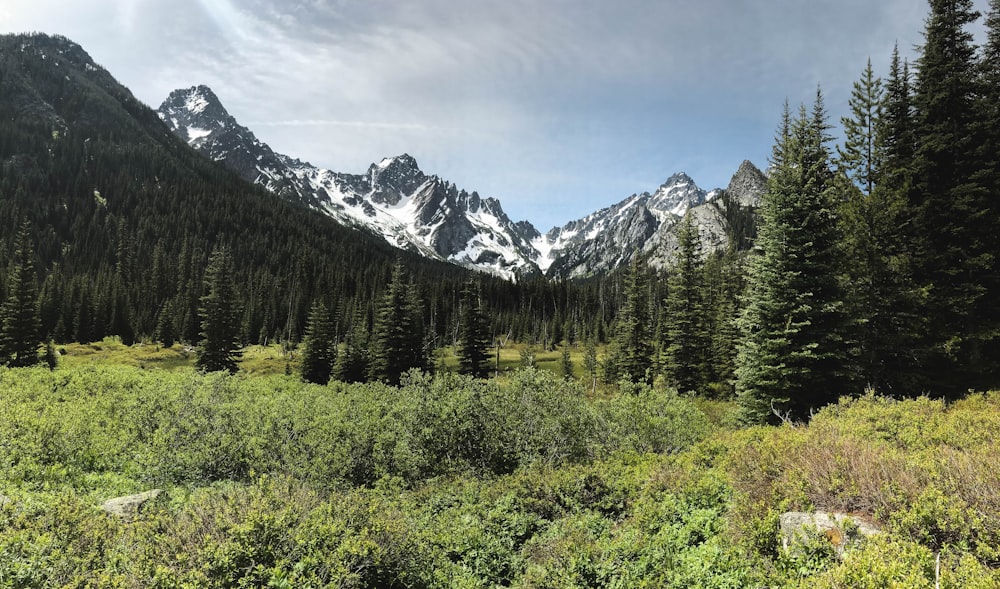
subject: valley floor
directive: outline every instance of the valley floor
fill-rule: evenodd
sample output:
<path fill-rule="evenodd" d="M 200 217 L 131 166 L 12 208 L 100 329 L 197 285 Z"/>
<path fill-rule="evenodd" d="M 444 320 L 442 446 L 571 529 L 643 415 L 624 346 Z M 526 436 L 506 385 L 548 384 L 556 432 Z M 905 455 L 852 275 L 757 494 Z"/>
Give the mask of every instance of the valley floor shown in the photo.
<path fill-rule="evenodd" d="M 510 372 L 502 382 L 411 374 L 400 388 L 372 384 L 315 386 L 284 375 L 200 375 L 184 368 L 171 371 L 121 365 L 81 359 L 88 355 L 68 348 L 59 369 L 0 369 L 0 587 L 487 587 L 1000 587 L 1000 393 L 974 395 L 949 405 L 932 399 L 891 400 L 869 395 L 825 408 L 807 425 L 738 429 L 732 425 L 733 406 L 679 397 L 671 392 L 636 385 L 596 399 L 585 386 L 533 369 Z M 849 524 L 835 546 L 819 532 L 783 547 L 778 518 L 786 511 L 849 512 L 883 531 L 864 539 Z M 130 517 L 111 515 L 100 509 L 105 499 L 162 489 Z"/>

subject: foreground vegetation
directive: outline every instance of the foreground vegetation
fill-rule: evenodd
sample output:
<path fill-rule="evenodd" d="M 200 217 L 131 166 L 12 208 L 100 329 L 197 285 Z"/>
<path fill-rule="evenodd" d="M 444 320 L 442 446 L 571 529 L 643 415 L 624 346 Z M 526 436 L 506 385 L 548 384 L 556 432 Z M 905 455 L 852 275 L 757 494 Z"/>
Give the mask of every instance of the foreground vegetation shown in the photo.
<path fill-rule="evenodd" d="M 627 385 L 610 398 L 590 398 L 582 386 L 533 369 L 514 372 L 503 382 L 410 373 L 400 387 L 370 384 L 315 386 L 281 375 L 259 377 L 99 366 L 0 369 L 0 510 L 0 586 L 209 587 L 285 586 L 474 587 L 496 586 L 541 587 L 934 587 L 940 557 L 940 587 L 996 587 L 1000 582 L 1000 462 L 995 450 L 1000 434 L 1000 394 L 976 395 L 949 405 L 929 398 L 895 401 L 872 396 L 842 401 L 819 412 L 809 425 L 734 429 L 731 404 L 697 402 L 653 387 Z M 778 514 L 792 509 L 859 513 L 887 532 L 859 543 L 840 561 L 822 536 L 786 552 L 778 539 Z M 98 508 L 105 499 L 155 488 L 165 491 L 133 518 L 112 517 Z"/>

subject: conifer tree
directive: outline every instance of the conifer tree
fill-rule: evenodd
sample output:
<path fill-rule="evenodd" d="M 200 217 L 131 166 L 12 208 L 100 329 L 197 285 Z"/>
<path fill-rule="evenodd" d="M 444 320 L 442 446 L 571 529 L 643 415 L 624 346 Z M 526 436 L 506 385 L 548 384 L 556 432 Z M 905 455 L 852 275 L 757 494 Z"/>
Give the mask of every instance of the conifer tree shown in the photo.
<path fill-rule="evenodd" d="M 490 341 L 486 321 L 482 312 L 480 300 L 476 284 L 472 281 L 467 281 L 462 290 L 460 299 L 458 345 L 457 353 L 459 362 L 459 373 L 469 375 L 478 378 L 485 378 L 488 374 L 489 347 Z"/>
<path fill-rule="evenodd" d="M 916 239 L 911 268 L 916 284 L 926 295 L 920 315 L 926 318 L 918 352 L 918 372 L 923 378 L 922 388 L 936 393 L 957 394 L 983 384 L 982 377 L 991 371 L 998 359 L 986 357 L 984 343 L 995 337 L 996 326 L 978 313 L 987 303 L 988 289 L 995 279 L 990 244 L 995 244 L 997 227 L 990 221 L 989 190 L 981 183 L 984 164 L 976 141 L 980 138 L 976 108 L 978 75 L 972 34 L 966 28 L 978 18 L 971 0 L 930 0 L 931 12 L 927 19 L 914 96 L 916 110 L 913 186 L 909 193 L 909 230 Z"/>
<path fill-rule="evenodd" d="M 740 320 L 741 335 L 736 364 L 736 386 L 742 420 L 750 424 L 773 420 L 772 411 L 801 418 L 809 412 L 850 392 L 847 386 L 849 349 L 844 299 L 838 279 L 839 265 L 837 245 L 840 238 L 834 213 L 832 172 L 826 145 L 829 139 L 822 96 L 818 93 L 811 115 L 803 108 L 793 122 L 787 104 L 772 155 L 772 171 L 762 205 L 760 230 L 750 268 L 747 305 Z"/>
<path fill-rule="evenodd" d="M 565 343 L 562 347 L 560 359 L 560 368 L 564 379 L 569 380 L 573 379 L 574 375 L 569 343 Z"/>
<path fill-rule="evenodd" d="M 858 375 L 867 384 L 885 392 L 906 389 L 911 368 L 908 358 L 912 345 L 907 327 L 914 317 L 913 291 L 906 278 L 907 239 L 903 231 L 904 196 L 912 152 L 909 135 L 909 97 L 906 65 L 900 65 L 898 50 L 894 50 L 888 83 L 884 92 L 880 79 L 873 75 L 870 59 L 859 81 L 855 83 L 850 102 L 851 116 L 842 118 L 846 143 L 839 147 L 838 167 L 843 174 L 840 214 L 845 254 L 850 263 L 846 265 L 847 282 L 850 286 L 849 298 L 859 346 Z"/>
<path fill-rule="evenodd" d="M 849 103 L 850 115 L 841 118 L 845 139 L 843 145 L 837 145 L 841 203 L 838 211 L 844 238 L 844 252 L 851 263 L 846 265 L 847 282 L 850 286 L 849 301 L 859 340 L 859 370 L 870 385 L 881 387 L 880 365 L 883 353 L 883 320 L 888 310 L 883 307 L 887 301 L 883 286 L 888 277 L 885 254 L 885 232 L 895 230 L 885 225 L 890 213 L 878 197 L 887 193 L 881 189 L 881 174 L 883 170 L 883 153 L 880 132 L 884 103 L 882 80 L 875 76 L 869 59 L 860 79 L 854 83 Z"/>
<path fill-rule="evenodd" d="M 401 262 L 397 262 L 393 269 L 392 276 L 377 312 L 372 336 L 371 357 L 368 369 L 370 380 L 376 380 L 395 385 L 406 371 L 414 368 L 427 369 L 428 361 L 424 346 L 423 313 L 421 301 L 415 296 L 415 287 L 408 281 Z"/>
<path fill-rule="evenodd" d="M 156 335 L 157 339 L 164 347 L 169 348 L 173 346 L 176 341 L 176 333 L 173 321 L 173 299 L 168 299 L 163 305 L 158 316 L 157 323 L 157 331 Z"/>
<path fill-rule="evenodd" d="M 699 392 L 705 389 L 707 369 L 706 365 L 709 339 L 707 332 L 704 299 L 704 263 L 702 259 L 702 247 L 698 229 L 691 214 L 687 214 L 681 222 L 678 234 L 678 250 L 669 280 L 669 286 L 665 305 L 669 346 L 666 350 L 665 372 L 669 382 L 682 392 Z"/>
<path fill-rule="evenodd" d="M 336 354 L 332 375 L 335 380 L 347 383 L 364 382 L 368 373 L 368 334 L 366 314 L 359 306 L 353 314 L 351 325 L 346 334 L 342 351 Z"/>
<path fill-rule="evenodd" d="M 206 372 L 225 371 L 235 373 L 238 368 L 238 362 L 242 354 L 239 343 L 240 316 L 231 255 L 227 249 L 219 249 L 212 252 L 205 274 L 204 284 L 205 294 L 201 299 L 199 314 L 201 321 L 201 338 L 196 365 L 199 370 Z"/>
<path fill-rule="evenodd" d="M 912 182 L 913 162 L 915 148 L 913 103 L 911 79 L 908 62 L 900 58 L 898 46 L 893 49 L 889 75 L 886 83 L 883 101 L 882 118 L 877 130 L 881 149 L 882 167 L 880 174 L 880 185 L 906 195 Z"/>
<path fill-rule="evenodd" d="M 705 282 L 706 329 L 709 338 L 707 357 L 707 381 L 711 388 L 706 394 L 728 399 L 733 394 L 734 372 L 734 363 L 739 332 L 737 325 L 739 313 L 739 300 L 743 295 L 744 277 L 745 273 L 742 262 L 745 256 L 736 249 L 734 241 L 724 253 L 715 252 L 709 255 L 704 266 Z"/>
<path fill-rule="evenodd" d="M 989 192 L 986 196 L 990 207 L 984 212 L 988 217 L 983 223 L 992 229 L 994 236 L 1000 231 L 1000 0 L 991 0 L 985 21 L 987 36 L 980 60 L 980 73 L 978 111 L 981 133 L 979 141 L 982 169 L 977 181 Z M 982 300 L 982 305 L 975 313 L 988 326 L 988 336 L 983 356 L 987 358 L 1000 358 L 1000 297 L 987 295 Z M 985 274 L 988 281 L 984 286 L 988 293 L 1000 293 L 1000 239 L 994 237 L 988 243 L 993 272 Z M 984 368 L 984 382 L 979 383 L 983 388 L 996 386 L 1000 381 L 1000 368 L 996 362 Z"/>
<path fill-rule="evenodd" d="M 58 364 L 58 353 L 52 340 L 48 340 L 45 345 L 44 362 L 46 364 L 50 371 L 54 371 Z"/>
<path fill-rule="evenodd" d="M 609 356 L 605 363 L 605 380 L 612 381 L 622 377 L 634 382 L 647 382 L 652 365 L 653 353 L 649 315 L 649 299 L 647 270 L 636 254 L 627 270 L 624 285 L 624 303 L 620 310 L 614 337 Z"/>
<path fill-rule="evenodd" d="M 38 295 L 37 278 L 34 266 L 30 235 L 30 226 L 26 221 L 17 233 L 13 262 L 6 281 L 7 294 L 3 305 L 0 309 L 0 361 L 11 367 L 30 366 L 39 363 L 38 349 L 41 343 L 41 322 L 38 309 Z"/>
<path fill-rule="evenodd" d="M 311 308 L 306 328 L 301 370 L 302 379 L 308 382 L 319 384 L 325 384 L 329 382 L 337 354 L 333 321 L 329 310 L 319 301 L 315 301 Z"/>
<path fill-rule="evenodd" d="M 599 364 L 598 362 L 597 347 L 594 336 L 586 338 L 584 357 L 584 368 L 589 376 L 594 380 L 596 380 Z"/>
<path fill-rule="evenodd" d="M 882 148 L 877 130 L 881 124 L 883 108 L 883 87 L 881 78 L 875 76 L 870 58 L 860 79 L 854 83 L 849 102 L 851 114 L 841 118 L 845 137 L 844 145 L 837 145 L 838 158 L 837 165 L 866 196 L 873 193 L 882 169 Z"/>

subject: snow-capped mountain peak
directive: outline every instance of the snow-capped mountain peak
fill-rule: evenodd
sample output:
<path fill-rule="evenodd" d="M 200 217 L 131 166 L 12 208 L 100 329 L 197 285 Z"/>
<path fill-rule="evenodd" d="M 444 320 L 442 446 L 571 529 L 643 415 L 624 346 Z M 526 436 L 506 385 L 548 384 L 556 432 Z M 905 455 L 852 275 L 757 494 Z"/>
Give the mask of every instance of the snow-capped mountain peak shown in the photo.
<path fill-rule="evenodd" d="M 424 173 L 410 154 L 385 158 L 372 164 L 364 174 L 345 174 L 319 168 L 273 151 L 233 118 L 212 91 L 204 85 L 172 92 L 159 110 L 159 115 L 177 135 L 208 156 L 227 165 L 248 180 L 262 185 L 279 195 L 296 200 L 322 211 L 341 222 L 373 232 L 395 246 L 472 268 L 491 272 L 508 278 L 539 272 L 533 260 L 537 254 L 530 245 L 530 237 L 538 233 L 526 222 L 512 223 L 496 199 L 483 199 L 476 193 L 458 189 L 454 184 Z"/>
<path fill-rule="evenodd" d="M 708 193 L 698 187 L 692 179 L 684 171 L 673 175 L 665 182 L 658 189 L 649 199 L 648 206 L 651 210 L 660 213 L 667 213 L 676 217 L 682 217 L 690 207 L 699 205 L 705 202 Z"/>
<path fill-rule="evenodd" d="M 249 181 L 260 184 L 281 197 L 297 200 L 342 222 L 377 234 L 394 246 L 508 278 L 539 273 L 576 277 L 609 271 L 629 262 L 635 253 L 671 243 L 669 233 L 689 210 L 702 210 L 719 192 L 705 192 L 683 171 L 670 176 L 655 192 L 635 194 L 613 205 L 541 235 L 528 221 L 512 222 L 504 212 L 498 200 L 463 190 L 437 176 L 425 174 L 410 154 L 384 158 L 359 175 L 335 172 L 274 152 L 228 114 L 216 94 L 204 85 L 173 91 L 157 112 L 174 133 L 211 158 L 220 161 Z M 748 161 L 740 171 L 748 186 L 758 184 Z M 716 223 L 715 217 L 702 215 L 706 223 Z"/>
<path fill-rule="evenodd" d="M 181 90 L 175 90 L 161 106 L 158 112 L 161 119 L 165 121 L 175 133 L 197 148 L 214 132 L 222 131 L 235 125 L 235 121 L 222 105 L 218 98 L 210 88 L 204 85 Z"/>
<path fill-rule="evenodd" d="M 545 235 L 533 239 L 533 245 L 539 251 L 538 266 L 548 273 L 577 277 L 609 271 L 629 262 L 636 253 L 644 249 L 657 234 L 668 231 L 692 208 L 704 204 L 713 194 L 699 188 L 687 174 L 680 172 L 671 176 L 653 193 L 634 194 L 616 204 L 560 227 L 554 228 Z"/>

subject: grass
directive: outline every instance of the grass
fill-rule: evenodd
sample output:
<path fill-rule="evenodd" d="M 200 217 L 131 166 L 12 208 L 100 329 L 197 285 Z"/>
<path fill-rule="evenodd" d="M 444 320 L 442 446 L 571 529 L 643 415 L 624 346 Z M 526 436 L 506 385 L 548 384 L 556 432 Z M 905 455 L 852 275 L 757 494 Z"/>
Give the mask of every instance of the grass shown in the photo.
<path fill-rule="evenodd" d="M 69 368 L 98 364 L 125 365 L 146 369 L 181 370 L 193 369 L 197 358 L 197 348 L 182 344 L 175 344 L 168 348 L 155 343 L 124 344 L 117 338 L 106 338 L 102 341 L 86 344 L 74 343 L 58 346 L 60 365 Z M 277 344 L 265 346 L 254 345 L 244 348 L 240 366 L 241 371 L 255 375 L 283 374 L 288 370 L 299 373 L 301 358 L 301 347 L 288 350 Z M 499 359 L 496 348 L 490 349 L 490 371 L 502 374 L 515 370 L 522 366 L 522 353 L 529 349 L 534 356 L 536 368 L 562 375 L 561 361 L 562 351 L 559 347 L 547 352 L 540 347 L 519 343 L 512 343 L 499 349 Z M 433 363 L 457 373 L 459 365 L 454 346 L 447 346 L 436 350 Z M 580 345 L 573 345 L 570 354 L 574 379 L 589 380 L 589 376 L 584 368 L 584 348 Z M 599 349 L 598 356 L 602 355 L 604 349 Z"/>
<path fill-rule="evenodd" d="M 132 345 L 123 344 L 118 338 L 106 338 L 99 342 L 85 344 L 75 343 L 58 346 L 60 367 L 72 368 L 90 365 L 122 365 L 148 369 L 159 369 L 171 371 L 184 370 L 193 370 L 197 357 L 197 351 L 194 347 L 181 344 L 166 347 L 153 343 L 139 343 Z M 294 372 L 299 371 L 300 355 L 298 350 L 286 351 L 279 345 L 260 346 L 254 345 L 243 349 L 243 354 L 240 364 L 241 370 L 249 374 L 262 375 L 283 374 L 289 368 Z"/>

